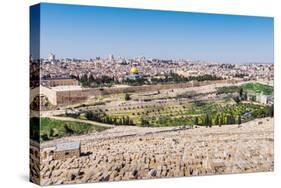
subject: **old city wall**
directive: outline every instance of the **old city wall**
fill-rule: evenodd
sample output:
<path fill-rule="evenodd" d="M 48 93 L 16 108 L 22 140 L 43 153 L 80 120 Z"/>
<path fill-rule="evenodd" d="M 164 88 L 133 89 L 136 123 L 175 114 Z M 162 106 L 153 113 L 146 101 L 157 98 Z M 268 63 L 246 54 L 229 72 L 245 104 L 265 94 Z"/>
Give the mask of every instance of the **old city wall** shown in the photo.
<path fill-rule="evenodd" d="M 31 90 L 30 91 L 30 104 L 36 96 L 47 96 L 49 101 L 52 105 L 57 105 L 57 97 L 56 92 L 46 87 L 42 86 L 34 88 Z"/>
<path fill-rule="evenodd" d="M 79 85 L 79 84 L 78 80 L 72 79 L 54 79 L 50 80 L 42 80 L 42 83 L 46 83 L 44 84 L 50 87 L 62 86 L 67 85 L 65 86 L 74 85 Z"/>
<path fill-rule="evenodd" d="M 72 90 L 70 91 L 58 91 L 57 94 L 57 103 L 59 106 L 64 105 L 68 105 L 77 103 L 82 102 L 88 99 L 89 96 L 91 96 L 89 90 Z M 96 93 L 96 95 L 101 95 L 97 93 Z"/>
<path fill-rule="evenodd" d="M 61 91 L 57 92 L 57 103 L 59 106 L 64 105 L 69 105 L 85 101 L 86 100 L 90 97 L 93 96 L 107 95 L 112 94 L 125 93 L 146 92 L 151 92 L 160 90 L 175 89 L 204 86 L 206 85 L 215 84 L 221 84 L 226 83 L 224 84 L 236 83 L 236 81 L 232 80 L 218 80 L 216 81 L 201 81 L 203 82 L 194 81 L 186 83 L 170 84 L 147 85 L 143 86 L 125 87 L 119 88 L 115 87 L 109 88 L 96 88 L 80 90 L 66 91 Z"/>

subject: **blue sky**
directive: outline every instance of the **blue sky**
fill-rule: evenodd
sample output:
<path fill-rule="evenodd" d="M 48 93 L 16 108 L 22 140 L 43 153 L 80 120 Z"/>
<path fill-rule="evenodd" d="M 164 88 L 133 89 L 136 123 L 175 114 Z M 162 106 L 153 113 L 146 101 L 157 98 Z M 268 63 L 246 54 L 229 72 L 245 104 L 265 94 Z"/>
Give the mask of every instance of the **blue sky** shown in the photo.
<path fill-rule="evenodd" d="M 182 12 L 162 11 L 134 9 L 128 9 L 101 7 L 69 5 L 49 4 L 41 4 L 41 57 L 47 57 L 50 52 L 55 54 L 60 58 L 93 58 L 97 56 L 106 57 L 110 54 L 117 56 L 132 58 L 130 57 L 142 56 L 169 59 L 177 59 L 181 58 L 212 61 L 216 61 L 226 63 L 247 63 L 252 62 L 269 63 L 273 63 L 273 18 L 242 16 L 235 16 L 212 14 L 206 14 Z"/>

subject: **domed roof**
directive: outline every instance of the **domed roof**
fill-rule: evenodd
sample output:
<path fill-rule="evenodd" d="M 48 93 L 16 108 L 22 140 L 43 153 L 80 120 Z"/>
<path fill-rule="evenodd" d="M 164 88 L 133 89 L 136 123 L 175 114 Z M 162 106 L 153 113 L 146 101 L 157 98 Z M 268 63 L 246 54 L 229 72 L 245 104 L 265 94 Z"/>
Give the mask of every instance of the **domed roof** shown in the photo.
<path fill-rule="evenodd" d="M 137 68 L 134 66 L 132 66 L 131 70 L 130 68 L 130 73 L 133 74 L 138 74 L 139 73 Z"/>

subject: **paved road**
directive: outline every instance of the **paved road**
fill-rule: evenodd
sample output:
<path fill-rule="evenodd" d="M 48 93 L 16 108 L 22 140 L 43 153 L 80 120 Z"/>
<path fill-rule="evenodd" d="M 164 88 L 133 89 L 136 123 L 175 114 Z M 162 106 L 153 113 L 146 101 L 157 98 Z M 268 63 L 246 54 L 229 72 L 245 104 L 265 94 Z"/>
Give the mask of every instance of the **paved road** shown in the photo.
<path fill-rule="evenodd" d="M 90 124 L 98 126 L 106 127 L 111 128 L 115 126 L 113 125 L 107 124 L 94 121 L 86 120 L 77 119 L 69 117 L 62 117 L 54 116 L 50 116 L 49 118 L 58 120 L 69 121 L 84 123 Z"/>

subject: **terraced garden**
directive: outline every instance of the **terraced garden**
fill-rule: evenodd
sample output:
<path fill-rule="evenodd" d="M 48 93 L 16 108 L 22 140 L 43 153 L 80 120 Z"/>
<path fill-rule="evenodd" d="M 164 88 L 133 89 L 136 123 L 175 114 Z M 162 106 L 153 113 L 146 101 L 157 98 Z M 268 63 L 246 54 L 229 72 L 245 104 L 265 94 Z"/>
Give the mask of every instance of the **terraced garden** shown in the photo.
<path fill-rule="evenodd" d="M 153 127 L 168 126 L 200 125 L 205 126 L 235 124 L 249 121 L 258 118 L 273 116 L 273 111 L 271 106 L 265 106 L 256 104 L 242 103 L 236 103 L 231 97 L 230 99 L 202 101 L 186 102 L 178 101 L 157 103 L 155 102 L 149 102 L 145 103 L 128 105 L 104 110 L 96 108 L 95 110 L 82 112 L 73 117 L 78 118 L 92 120 L 110 124 L 121 125 L 126 125 L 149 126 Z"/>
<path fill-rule="evenodd" d="M 100 122 L 108 124 L 119 125 L 132 125 L 152 127 L 196 125 L 209 127 L 215 125 L 240 124 L 258 118 L 273 116 L 273 106 L 258 104 L 251 101 L 247 101 L 247 92 L 262 93 L 269 95 L 273 95 L 273 87 L 257 83 L 247 83 L 242 85 L 233 85 L 215 88 L 204 92 L 198 92 L 195 90 L 188 91 L 184 89 L 180 89 L 175 91 L 165 90 L 156 92 L 152 92 L 128 94 L 110 95 L 92 99 L 95 105 L 89 104 L 86 109 L 79 109 L 79 113 L 65 114 L 74 118 Z"/>

